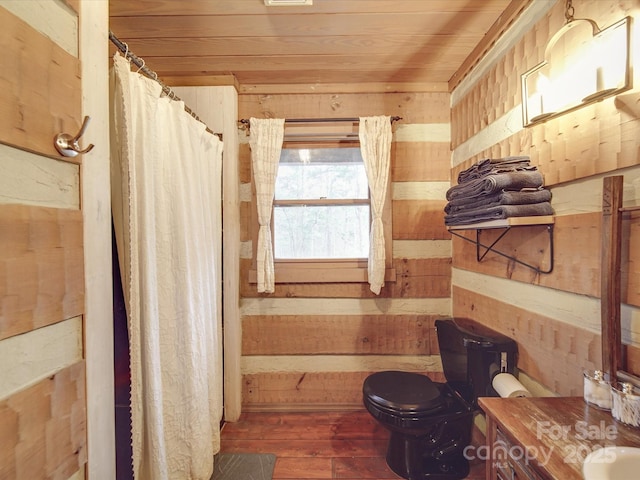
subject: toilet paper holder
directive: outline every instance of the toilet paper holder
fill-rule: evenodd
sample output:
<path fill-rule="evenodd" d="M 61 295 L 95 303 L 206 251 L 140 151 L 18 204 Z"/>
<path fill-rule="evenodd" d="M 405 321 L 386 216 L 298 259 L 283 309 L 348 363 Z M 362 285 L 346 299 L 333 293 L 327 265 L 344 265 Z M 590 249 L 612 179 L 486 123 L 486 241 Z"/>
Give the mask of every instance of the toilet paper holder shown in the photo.
<path fill-rule="evenodd" d="M 508 366 L 507 352 L 503 352 L 505 351 L 501 352 L 500 367 L 500 372 L 502 373 L 507 372 L 507 364 Z"/>
<path fill-rule="evenodd" d="M 498 374 L 493 378 L 492 385 L 494 389 L 500 397 L 504 398 L 525 397 L 532 397 L 531 393 L 526 388 L 517 378 L 509 373 L 504 372 Z"/>

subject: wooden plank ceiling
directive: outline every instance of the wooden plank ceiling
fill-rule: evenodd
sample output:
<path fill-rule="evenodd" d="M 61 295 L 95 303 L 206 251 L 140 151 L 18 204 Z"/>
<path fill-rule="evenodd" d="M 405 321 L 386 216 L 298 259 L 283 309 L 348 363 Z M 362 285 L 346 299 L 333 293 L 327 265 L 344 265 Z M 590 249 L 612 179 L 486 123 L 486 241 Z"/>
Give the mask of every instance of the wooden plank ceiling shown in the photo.
<path fill-rule="evenodd" d="M 315 0 L 311 6 L 264 6 L 264 0 L 110 0 L 110 30 L 162 78 L 187 78 L 233 75 L 240 85 L 302 84 L 402 83 L 423 84 L 455 82 L 530 0 Z"/>

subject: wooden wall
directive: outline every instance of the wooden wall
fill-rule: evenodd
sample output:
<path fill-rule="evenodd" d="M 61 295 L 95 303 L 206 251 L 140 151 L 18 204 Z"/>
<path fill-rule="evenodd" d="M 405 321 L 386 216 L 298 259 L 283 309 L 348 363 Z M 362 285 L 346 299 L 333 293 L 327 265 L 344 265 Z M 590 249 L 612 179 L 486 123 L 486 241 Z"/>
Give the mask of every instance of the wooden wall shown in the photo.
<path fill-rule="evenodd" d="M 601 368 L 600 311 L 600 282 L 602 177 L 609 175 L 624 175 L 624 206 L 640 206 L 640 120 L 638 116 L 639 82 L 636 74 L 634 90 L 615 99 L 610 98 L 532 127 L 522 129 L 520 74 L 542 61 L 545 42 L 564 24 L 564 2 L 558 2 L 548 11 L 536 12 L 537 19 L 532 21 L 533 9 L 541 7 L 534 2 L 533 6 L 501 42 L 452 93 L 452 160 L 451 179 L 455 184 L 458 173 L 480 159 L 528 154 L 542 173 L 552 193 L 552 205 L 556 213 L 554 233 L 555 267 L 551 274 L 540 274 L 493 254 L 478 264 L 475 258 L 475 246 L 458 238 L 453 239 L 453 314 L 470 316 L 515 338 L 519 342 L 521 370 L 552 391 L 561 395 L 582 395 L 582 369 Z M 623 342 L 629 345 L 628 370 L 639 373 L 640 319 L 640 211 L 624 215 L 622 316 Z M 523 227 L 512 230 L 500 244 L 500 249 L 535 265 L 548 266 L 549 245 L 544 227 Z M 590 17 L 604 27 L 627 15 L 634 16 L 636 24 L 640 13 L 640 4 L 636 1 L 584 0 L 574 4 L 577 17 Z M 638 45 L 637 25 L 632 35 L 632 44 Z M 487 232 L 484 239 L 489 243 L 496 232 Z M 636 52 L 635 65 L 640 65 Z"/>
<path fill-rule="evenodd" d="M 437 379 L 443 377 L 432 323 L 436 318 L 453 315 L 471 317 L 518 340 L 520 351 L 519 369 L 535 383 L 536 391 L 567 395 L 581 395 L 583 370 L 601 367 L 600 320 L 600 226 L 603 176 L 621 173 L 625 178 L 625 206 L 640 205 L 640 121 L 638 117 L 638 77 L 633 90 L 527 129 L 522 127 L 520 74 L 540 62 L 547 40 L 565 23 L 563 2 L 533 2 L 450 94 L 445 87 L 425 93 L 358 93 L 297 88 L 289 93 L 285 87 L 264 93 L 240 89 L 239 118 L 345 117 L 384 114 L 404 117 L 396 124 L 392 154 L 393 222 L 393 264 L 399 274 L 395 282 L 387 284 L 378 298 L 369 292 L 366 284 L 277 284 L 274 295 L 258 294 L 248 275 L 253 261 L 251 162 L 246 132 L 240 130 L 241 290 L 243 398 L 244 409 L 360 408 L 362 381 L 369 372 L 385 369 L 423 371 Z M 544 175 L 556 215 L 554 229 L 554 270 L 544 275 L 491 253 L 478 263 L 474 245 L 451 236 L 442 223 L 445 193 L 459 172 L 480 159 L 528 154 Z M 640 373 L 640 248 L 640 213 L 631 212 L 624 219 L 622 326 L 630 372 Z M 512 230 L 500 243 L 500 249 L 544 270 L 549 266 L 551 252 L 547 227 L 523 227 Z M 593 18 L 603 27 L 627 15 L 638 17 L 638 1 L 585 0 L 576 5 L 576 16 Z M 488 231 L 482 234 L 488 243 L 498 233 Z"/>
<path fill-rule="evenodd" d="M 239 308 L 240 217 L 238 195 L 239 184 L 238 177 L 238 167 L 237 117 L 238 99 L 237 90 L 232 82 L 228 85 L 201 87 L 186 86 L 173 88 L 176 93 L 199 117 L 213 131 L 221 134 L 224 144 L 223 163 L 221 167 L 221 176 L 216 182 L 216 187 L 220 192 L 221 205 L 211 206 L 211 211 L 218 215 L 223 211 L 222 222 L 222 241 L 218 253 L 218 268 L 216 272 L 216 278 L 220 279 L 217 291 L 218 319 L 224 318 L 225 323 L 223 336 L 221 321 L 218 326 L 218 337 L 225 345 L 218 345 L 225 356 L 223 361 L 224 369 L 221 388 L 224 392 L 224 416 L 226 421 L 237 421 L 241 411 L 241 401 L 240 370 L 238 356 L 234 354 L 240 349 L 241 335 Z M 224 245 L 224 255 L 222 255 L 222 245 Z"/>
<path fill-rule="evenodd" d="M 78 3 L 42 2 L 0 2 L 0 43 L 4 52 L 1 63 L 0 178 L 0 366 L 0 478 L 83 478 L 87 456 L 87 430 L 83 316 L 85 309 L 83 216 L 81 209 L 80 164 L 58 160 L 53 144 L 54 133 L 76 132 L 82 119 L 80 63 L 78 53 Z"/>
<path fill-rule="evenodd" d="M 362 408 L 362 382 L 368 373 L 386 369 L 398 369 L 425 372 L 436 379 L 441 378 L 441 366 L 434 334 L 434 319 L 450 315 L 451 262 L 449 237 L 442 221 L 443 195 L 449 185 L 449 106 L 450 96 L 441 85 L 440 92 L 420 93 L 324 93 L 240 94 L 239 99 L 239 118 L 264 117 L 294 118 L 353 117 L 372 115 L 398 115 L 403 119 L 395 124 L 391 165 L 393 262 L 397 275 L 396 282 L 387 282 L 378 297 L 371 293 L 367 283 L 277 284 L 275 294 L 258 294 L 255 284 L 249 283 L 249 270 L 253 261 L 251 175 L 250 150 L 245 132 L 240 130 L 241 270 L 243 409 L 279 409 Z"/>

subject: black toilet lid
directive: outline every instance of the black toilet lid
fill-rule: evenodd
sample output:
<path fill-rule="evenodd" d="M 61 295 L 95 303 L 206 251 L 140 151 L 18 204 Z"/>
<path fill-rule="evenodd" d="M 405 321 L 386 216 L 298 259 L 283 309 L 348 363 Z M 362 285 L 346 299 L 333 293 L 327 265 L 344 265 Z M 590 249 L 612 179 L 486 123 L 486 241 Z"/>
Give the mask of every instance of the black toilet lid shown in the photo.
<path fill-rule="evenodd" d="M 438 408 L 442 405 L 443 401 L 440 390 L 437 385 L 424 375 L 410 372 L 394 371 L 383 371 L 371 375 L 364 381 L 363 392 L 369 399 L 378 404 L 389 409 L 414 412 L 418 411 L 422 412 Z"/>

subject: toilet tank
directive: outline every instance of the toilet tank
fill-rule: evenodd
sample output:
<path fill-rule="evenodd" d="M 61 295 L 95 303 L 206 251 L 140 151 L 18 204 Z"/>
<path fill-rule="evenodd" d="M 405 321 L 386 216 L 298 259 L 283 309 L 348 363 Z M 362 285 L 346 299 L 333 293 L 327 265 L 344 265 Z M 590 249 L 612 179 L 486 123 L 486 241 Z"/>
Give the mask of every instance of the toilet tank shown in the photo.
<path fill-rule="evenodd" d="M 449 318 L 435 322 L 445 378 L 450 387 L 454 388 L 467 402 L 475 404 L 478 397 L 485 396 L 498 396 L 492 386 L 493 377 L 499 372 L 515 373 L 517 358 L 517 345 L 514 340 L 506 336 L 467 318 Z"/>

